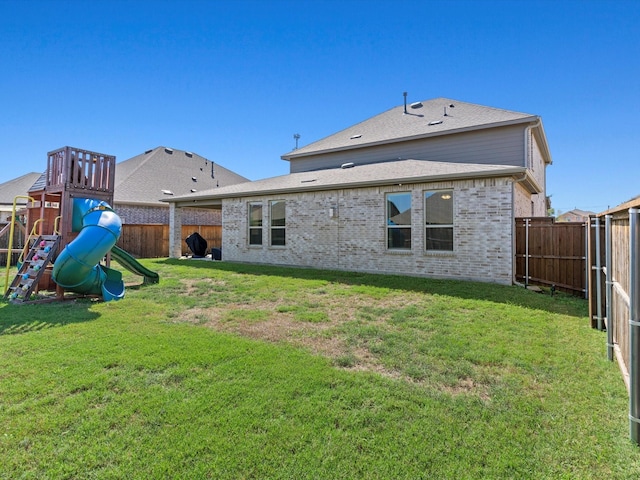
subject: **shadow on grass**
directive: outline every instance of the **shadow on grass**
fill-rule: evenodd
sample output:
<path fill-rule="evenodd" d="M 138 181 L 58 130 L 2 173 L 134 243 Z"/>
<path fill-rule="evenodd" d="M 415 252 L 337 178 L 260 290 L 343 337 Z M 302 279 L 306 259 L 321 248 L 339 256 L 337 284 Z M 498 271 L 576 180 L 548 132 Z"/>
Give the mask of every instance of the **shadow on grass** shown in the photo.
<path fill-rule="evenodd" d="M 22 334 L 70 324 L 90 321 L 98 318 L 99 314 L 89 310 L 92 303 L 90 299 L 67 300 L 60 302 L 33 304 L 13 304 L 5 299 L 0 299 L 0 335 Z"/>
<path fill-rule="evenodd" d="M 160 264 L 185 266 L 185 262 L 194 269 L 226 271 L 250 275 L 267 275 L 312 280 L 321 280 L 349 285 L 359 285 L 432 294 L 474 300 L 482 300 L 577 317 L 588 317 L 588 305 L 585 300 L 566 294 L 557 294 L 553 296 L 547 293 L 536 293 L 517 286 L 508 286 L 489 283 L 454 280 L 447 280 L 410 276 L 327 270 L 298 267 L 289 267 L 213 261 L 196 261 L 173 259 L 166 259 L 156 263 Z"/>

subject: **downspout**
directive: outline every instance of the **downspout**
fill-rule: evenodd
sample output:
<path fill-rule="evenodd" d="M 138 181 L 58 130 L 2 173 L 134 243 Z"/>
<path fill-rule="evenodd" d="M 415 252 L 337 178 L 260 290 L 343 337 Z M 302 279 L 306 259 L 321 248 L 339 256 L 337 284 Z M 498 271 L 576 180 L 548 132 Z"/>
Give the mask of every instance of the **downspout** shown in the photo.
<path fill-rule="evenodd" d="M 528 272 L 525 273 L 525 285 L 523 285 L 516 280 L 515 237 L 515 198 L 516 192 L 515 188 L 516 184 L 524 181 L 527 177 L 527 173 L 525 171 L 520 179 L 515 180 L 512 185 L 512 210 L 513 214 L 512 229 L 512 254 L 513 262 L 512 275 L 513 279 L 512 280 L 514 285 L 525 286 L 528 282 Z M 523 167 L 529 170 L 529 164 L 530 138 L 532 129 L 540 126 L 542 121 L 538 118 L 536 122 L 527 126 L 524 130 L 524 136 Z M 525 260 L 528 266 L 528 250 L 525 255 Z M 527 231 L 527 238 L 526 240 L 528 244 L 528 228 Z"/>
<path fill-rule="evenodd" d="M 523 173 L 521 178 L 517 179 L 512 182 L 512 250 L 512 256 L 513 261 L 512 266 L 512 281 L 514 285 L 526 287 L 527 278 L 525 278 L 525 286 L 516 280 L 516 235 L 515 231 L 516 227 L 515 222 L 515 204 L 516 188 L 516 184 L 520 183 L 527 179 L 527 173 Z M 524 261 L 528 261 L 527 257 Z M 527 237 L 528 235 L 528 228 L 527 230 Z M 526 240 L 528 243 L 528 238 Z M 527 273 L 525 277 L 529 274 Z"/>

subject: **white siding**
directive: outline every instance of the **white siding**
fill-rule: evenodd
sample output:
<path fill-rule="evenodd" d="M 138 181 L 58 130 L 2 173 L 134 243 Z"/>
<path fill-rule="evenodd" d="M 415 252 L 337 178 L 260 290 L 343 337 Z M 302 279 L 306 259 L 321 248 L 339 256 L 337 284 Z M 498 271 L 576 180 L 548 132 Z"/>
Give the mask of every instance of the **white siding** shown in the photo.
<path fill-rule="evenodd" d="M 502 165 L 525 166 L 524 133 L 525 125 L 516 125 L 507 127 L 488 129 L 403 142 L 339 152 L 327 153 L 291 160 L 290 165 L 291 173 L 339 167 L 343 163 L 351 162 L 363 164 L 402 159 L 415 159 L 445 162 Z"/>

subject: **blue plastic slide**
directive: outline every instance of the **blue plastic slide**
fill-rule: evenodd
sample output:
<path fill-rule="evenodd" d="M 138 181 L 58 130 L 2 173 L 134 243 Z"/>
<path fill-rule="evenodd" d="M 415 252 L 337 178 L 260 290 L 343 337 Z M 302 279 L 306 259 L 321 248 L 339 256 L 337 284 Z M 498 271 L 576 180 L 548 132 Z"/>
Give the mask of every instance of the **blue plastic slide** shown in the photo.
<path fill-rule="evenodd" d="M 121 219 L 106 202 L 94 199 L 76 198 L 73 203 L 72 231 L 79 231 L 79 235 L 63 249 L 55 261 L 52 273 L 52 279 L 59 285 L 67 290 L 78 293 L 94 295 L 102 295 L 105 301 L 120 299 L 124 297 L 124 286 L 121 273 L 99 264 L 103 257 L 110 251 L 117 241 L 121 233 L 122 225 Z"/>

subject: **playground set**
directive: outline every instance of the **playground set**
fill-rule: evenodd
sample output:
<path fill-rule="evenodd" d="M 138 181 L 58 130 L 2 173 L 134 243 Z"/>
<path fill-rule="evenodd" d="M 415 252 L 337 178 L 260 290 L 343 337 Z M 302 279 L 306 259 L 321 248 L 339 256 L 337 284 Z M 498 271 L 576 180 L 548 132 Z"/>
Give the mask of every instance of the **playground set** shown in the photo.
<path fill-rule="evenodd" d="M 114 191 L 115 167 L 115 157 L 108 155 L 67 146 L 48 153 L 48 161 L 46 173 L 28 192 L 26 228 L 30 233 L 17 266 L 19 270 L 10 284 L 11 255 L 7 255 L 5 283 L 7 287 L 5 295 L 13 303 L 33 302 L 32 295 L 44 291 L 55 291 L 55 296 L 42 299 L 46 301 L 65 299 L 65 291 L 85 296 L 101 296 L 104 301 L 123 299 L 125 289 L 121 272 L 110 268 L 111 259 L 115 259 L 124 268 L 144 278 L 144 283 L 155 283 L 159 281 L 159 276 L 139 263 L 136 259 L 115 245 L 122 231 L 122 221 L 112 208 Z M 15 202 L 11 220 L 13 225 L 17 222 Z M 13 229 L 8 241 L 12 241 Z"/>

